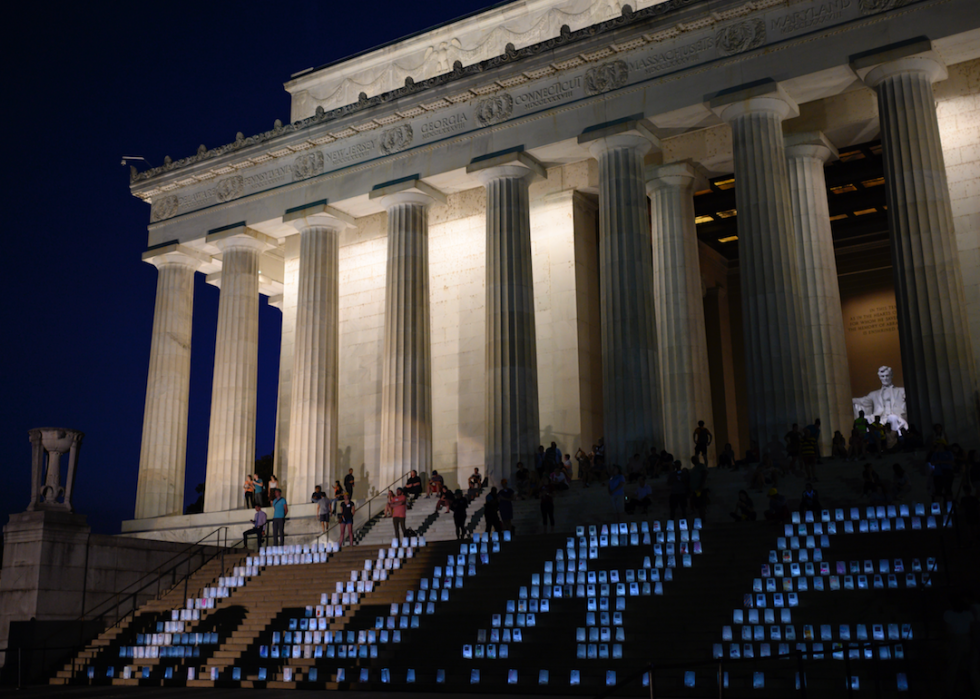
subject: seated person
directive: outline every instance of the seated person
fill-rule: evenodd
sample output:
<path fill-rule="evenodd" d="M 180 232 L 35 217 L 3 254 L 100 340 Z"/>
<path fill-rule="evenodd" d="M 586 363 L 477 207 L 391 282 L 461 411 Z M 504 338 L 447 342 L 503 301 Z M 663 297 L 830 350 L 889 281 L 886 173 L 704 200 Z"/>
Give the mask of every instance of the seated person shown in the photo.
<path fill-rule="evenodd" d="M 264 532 L 264 528 L 267 522 L 267 516 L 263 511 L 261 505 L 255 504 L 255 515 L 252 520 L 253 527 L 243 532 L 244 546 L 247 550 L 248 546 L 248 539 L 249 535 L 255 535 L 257 540 L 257 544 L 261 549 Z"/>
<path fill-rule="evenodd" d="M 454 499 L 453 493 L 449 489 L 442 485 L 442 490 L 439 497 L 435 511 L 435 514 L 439 514 L 441 508 L 445 507 L 447 513 L 451 511 L 451 506 Z"/>
<path fill-rule="evenodd" d="M 405 491 L 408 496 L 419 496 L 422 491 L 421 479 L 416 470 L 411 470 L 409 477 L 406 482 L 406 486 Z"/>
<path fill-rule="evenodd" d="M 880 481 L 878 474 L 873 469 L 871 463 L 865 463 L 863 467 L 862 478 L 863 483 L 862 496 L 870 494 L 879 483 Z"/>
<path fill-rule="evenodd" d="M 786 499 L 783 495 L 779 494 L 777 488 L 771 488 L 768 492 L 769 502 L 769 508 L 764 512 L 765 518 L 769 521 L 784 521 L 790 519 L 790 514 Z"/>
<path fill-rule="evenodd" d="M 479 493 L 481 489 L 483 479 L 479 472 L 479 468 L 474 468 L 474 473 L 468 478 L 468 485 L 467 498 L 472 501 Z"/>
<path fill-rule="evenodd" d="M 731 444 L 730 443 L 726 443 L 721 453 L 718 457 L 718 467 L 721 468 L 736 469 L 736 456 Z"/>
<path fill-rule="evenodd" d="M 435 470 L 433 470 L 428 483 L 428 491 L 426 496 L 427 500 L 433 493 L 438 496 L 441 494 L 444 482 L 443 477 Z"/>
<path fill-rule="evenodd" d="M 744 490 L 739 490 L 738 499 L 734 511 L 729 514 L 736 521 L 755 521 L 757 517 L 753 503 L 748 493 Z"/>
<path fill-rule="evenodd" d="M 819 513 L 821 509 L 820 506 L 818 494 L 811 483 L 807 482 L 803 492 L 801 495 L 801 499 L 799 511 L 802 513 L 808 511 Z"/>
<path fill-rule="evenodd" d="M 311 502 L 316 503 L 320 500 L 326 497 L 326 494 L 322 492 L 322 489 L 320 485 L 316 485 L 314 491 L 311 496 Z"/>
<path fill-rule="evenodd" d="M 840 458 L 846 460 L 848 457 L 847 441 L 839 429 L 834 434 L 832 441 L 832 458 Z"/>
<path fill-rule="evenodd" d="M 564 469 L 560 468 L 556 468 L 550 473 L 548 478 L 554 490 L 564 491 L 569 489 L 568 481 L 566 477 Z"/>
<path fill-rule="evenodd" d="M 674 470 L 673 466 L 674 462 L 674 458 L 673 455 L 665 450 L 662 450 L 659 457 L 655 471 L 654 477 L 658 477 L 663 474 L 671 474 Z"/>
<path fill-rule="evenodd" d="M 645 476 L 640 476 L 638 485 L 632 498 L 628 499 L 625 505 L 625 512 L 632 515 L 638 507 L 642 508 L 642 514 L 647 514 L 648 510 L 651 505 L 652 489 L 646 482 Z"/>

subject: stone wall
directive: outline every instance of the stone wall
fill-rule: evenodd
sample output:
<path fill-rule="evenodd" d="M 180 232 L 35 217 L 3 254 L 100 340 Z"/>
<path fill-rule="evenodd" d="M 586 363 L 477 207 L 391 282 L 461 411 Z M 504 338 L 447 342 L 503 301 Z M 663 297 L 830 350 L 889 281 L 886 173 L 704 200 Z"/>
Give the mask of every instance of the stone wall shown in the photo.
<path fill-rule="evenodd" d="M 952 206 L 960 267 L 962 274 L 973 349 L 976 365 L 980 368 L 980 58 L 949 67 L 949 79 L 934 85 L 937 110 Z"/>

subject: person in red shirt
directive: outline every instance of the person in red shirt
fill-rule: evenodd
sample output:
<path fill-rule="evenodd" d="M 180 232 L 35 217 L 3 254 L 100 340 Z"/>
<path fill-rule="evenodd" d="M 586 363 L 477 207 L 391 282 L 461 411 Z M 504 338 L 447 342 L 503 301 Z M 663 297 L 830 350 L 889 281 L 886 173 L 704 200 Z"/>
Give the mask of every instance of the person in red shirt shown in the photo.
<path fill-rule="evenodd" d="M 401 537 L 407 536 L 406 532 L 405 521 L 407 508 L 406 505 L 407 500 L 403 488 L 397 488 L 395 495 L 389 489 L 388 494 L 388 503 L 391 508 L 395 538 L 399 538 L 399 527 L 401 530 Z"/>

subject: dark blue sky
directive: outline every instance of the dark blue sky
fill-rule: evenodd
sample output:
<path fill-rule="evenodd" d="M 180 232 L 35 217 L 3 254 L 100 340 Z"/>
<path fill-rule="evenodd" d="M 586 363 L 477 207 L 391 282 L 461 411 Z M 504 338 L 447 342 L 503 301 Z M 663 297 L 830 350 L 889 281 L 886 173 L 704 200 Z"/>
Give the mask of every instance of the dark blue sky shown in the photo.
<path fill-rule="evenodd" d="M 30 447 L 26 431 L 39 426 L 69 427 L 85 431 L 74 500 L 76 511 L 86 514 L 95 532 L 118 533 L 120 521 L 133 516 L 156 272 L 139 258 L 145 247 L 149 208 L 128 193 L 128 168 L 120 166 L 121 155 L 142 155 L 155 167 L 169 154 L 175 159 L 193 154 L 201 142 L 212 148 L 234 140 L 237 130 L 249 135 L 270 129 L 275 119 L 289 121 L 289 99 L 282 86 L 293 72 L 333 61 L 493 4 L 485 0 L 406 2 L 190 2 L 180 0 L 164 3 L 25 3 L 7 17 L 3 42 L 5 76 L 2 257 L 7 278 L 0 326 L 8 331 L 2 350 L 0 433 L 0 524 L 29 501 Z M 194 500 L 193 488 L 204 476 L 218 292 L 197 275 L 185 502 Z M 261 307 L 258 456 L 273 451 L 280 317 L 263 299 Z"/>

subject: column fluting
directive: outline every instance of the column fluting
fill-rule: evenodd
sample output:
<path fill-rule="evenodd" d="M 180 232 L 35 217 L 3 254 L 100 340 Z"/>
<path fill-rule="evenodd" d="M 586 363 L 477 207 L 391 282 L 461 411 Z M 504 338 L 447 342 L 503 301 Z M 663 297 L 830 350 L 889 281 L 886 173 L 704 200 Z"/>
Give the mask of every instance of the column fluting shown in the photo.
<path fill-rule="evenodd" d="M 821 133 L 805 133 L 786 137 L 786 150 L 790 197 L 797 240 L 803 315 L 804 355 L 809 374 L 808 405 L 814 417 L 821 420 L 820 444 L 821 454 L 829 455 L 834 431 L 838 429 L 846 435 L 853 420 L 850 379 L 835 255 L 830 219 L 824 165 L 830 158 L 836 158 L 836 151 Z"/>
<path fill-rule="evenodd" d="M 532 170 L 515 163 L 480 170 L 475 173 L 486 189 L 486 408 L 485 455 L 486 475 L 495 486 L 504 478 L 510 479 L 518 461 L 523 461 L 528 468 L 533 468 L 536 449 L 540 439 L 537 363 L 528 188 Z"/>
<path fill-rule="evenodd" d="M 704 420 L 710 430 L 714 430 L 702 288 L 693 194 L 696 171 L 690 163 L 675 163 L 647 171 L 647 188 L 651 201 L 651 216 L 654 292 L 665 449 L 682 460 L 693 453 L 693 432 L 699 420 Z"/>
<path fill-rule="evenodd" d="M 600 288 L 603 381 L 603 418 L 607 465 L 618 465 L 624 469 L 633 453 L 646 454 L 660 439 L 662 425 L 657 403 L 657 365 L 650 234 L 647 200 L 642 172 L 644 155 L 652 144 L 641 135 L 621 134 L 601 138 L 591 143 L 589 148 L 599 164 Z"/>
<path fill-rule="evenodd" d="M 243 483 L 245 475 L 254 471 L 255 448 L 258 335 L 258 265 L 260 252 L 266 245 L 248 234 L 237 234 L 213 242 L 222 251 L 222 260 L 206 478 L 205 512 L 243 508 Z"/>
<path fill-rule="evenodd" d="M 978 443 L 977 378 L 969 332 L 964 291 L 932 83 L 947 77 L 946 68 L 934 54 L 908 56 L 876 66 L 863 79 L 877 92 L 885 171 L 886 198 L 888 206 L 900 342 L 909 422 L 928 435 L 933 424 L 942 424 L 951 439 L 966 444 Z"/>
<path fill-rule="evenodd" d="M 146 260 L 158 268 L 158 275 L 143 425 L 135 515 L 136 520 L 183 513 L 187 435 L 193 304 L 194 274 L 202 261 L 178 250 L 151 257 Z"/>
<path fill-rule="evenodd" d="M 763 449 L 773 439 L 781 443 L 792 422 L 807 424 L 807 371 L 802 344 L 802 305 L 796 236 L 794 232 L 782 128 L 782 121 L 794 111 L 795 105 L 779 91 L 765 96 L 750 96 L 736 92 L 728 97 L 733 102 L 719 111 L 732 130 L 739 243 L 739 266 L 749 402 L 750 436 Z"/>
<path fill-rule="evenodd" d="M 430 473 L 432 464 L 431 382 L 428 241 L 428 207 L 433 200 L 426 195 L 409 190 L 383 197 L 382 202 L 388 213 L 388 230 L 381 417 L 380 479 L 379 487 L 385 487 L 412 469 Z"/>
<path fill-rule="evenodd" d="M 317 484 L 326 491 L 335 475 L 338 424 L 339 306 L 338 273 L 339 237 L 344 224 L 324 213 L 292 221 L 292 225 L 300 232 L 300 246 L 294 356 L 292 371 L 287 483 L 293 498 L 305 502 Z"/>

